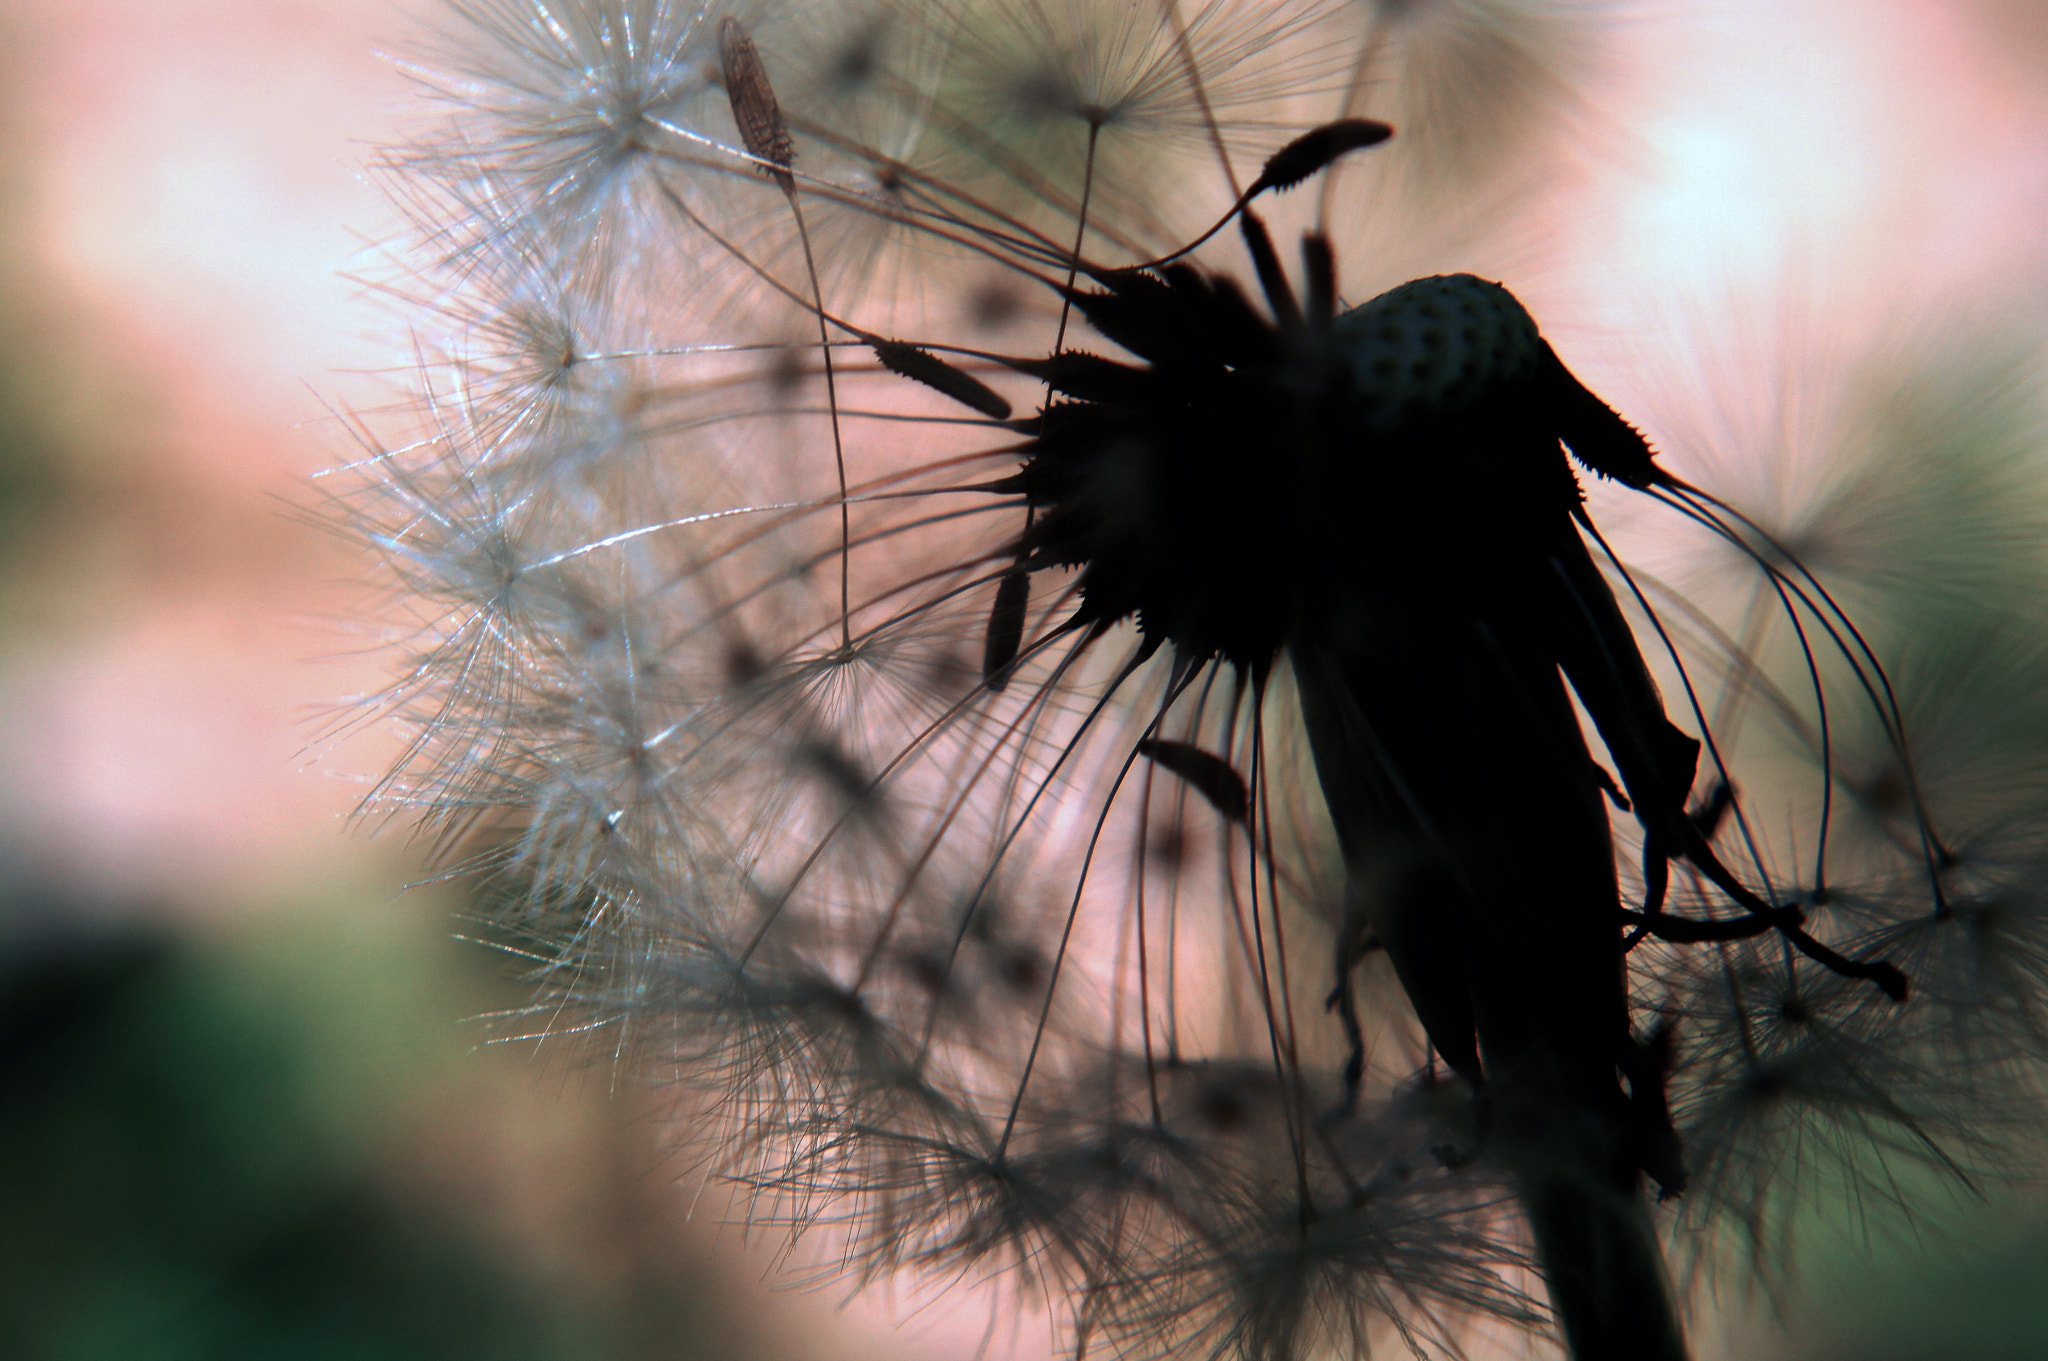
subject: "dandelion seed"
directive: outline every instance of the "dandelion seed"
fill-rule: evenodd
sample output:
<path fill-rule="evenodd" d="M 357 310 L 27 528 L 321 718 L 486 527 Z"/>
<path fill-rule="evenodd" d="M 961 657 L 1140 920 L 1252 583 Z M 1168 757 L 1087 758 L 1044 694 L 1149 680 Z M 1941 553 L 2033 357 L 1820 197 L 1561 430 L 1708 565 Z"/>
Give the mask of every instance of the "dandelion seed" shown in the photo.
<path fill-rule="evenodd" d="M 2008 1139 L 2042 1060 L 2037 852 L 1988 830 L 2031 818 L 2045 783 L 1942 757 L 1918 670 L 1896 637 L 1862 627 L 1830 554 L 1670 472 L 1638 430 L 1578 380 L 1507 285 L 1428 271 L 1348 302 L 1355 233 L 1331 209 L 1351 168 L 1405 144 L 1459 148 L 1433 192 L 1482 177 L 1512 110 L 1560 109 L 1564 40 L 1534 36 L 1546 7 L 1288 5 L 971 0 L 924 8 L 509 0 L 455 8 L 447 127 L 392 155 L 422 260 L 387 290 L 447 333 L 419 342 L 414 402 L 427 428 L 371 447 L 336 511 L 391 562 L 423 628 L 383 706 L 411 731 L 405 760 L 377 793 L 466 849 L 542 988 L 533 1025 L 672 1063 L 703 1095 L 712 1166 L 754 1192 L 754 1222 L 831 1227 L 853 1277 L 1005 1268 L 1067 1305 L 1070 1345 L 1279 1358 L 1395 1344 L 1452 1354 L 1473 1322 L 1557 1330 L 1576 1357 L 1685 1355 L 1659 1237 L 1734 1223 L 1761 1259 L 1818 1184 L 1868 1194 L 1905 1157 L 1971 1188 L 2022 1163 Z M 1738 619 L 1625 564 L 1580 483 L 1605 483 L 1740 561 L 1759 609 Z M 1957 1060 L 2013 1051 L 2025 1081 L 1958 1083 Z M 1399 126 L 1366 97 L 1398 55 Z M 1790 734 L 1759 774 L 1748 732 Z M 1822 1170 L 1781 1186 L 1784 1160 Z"/>

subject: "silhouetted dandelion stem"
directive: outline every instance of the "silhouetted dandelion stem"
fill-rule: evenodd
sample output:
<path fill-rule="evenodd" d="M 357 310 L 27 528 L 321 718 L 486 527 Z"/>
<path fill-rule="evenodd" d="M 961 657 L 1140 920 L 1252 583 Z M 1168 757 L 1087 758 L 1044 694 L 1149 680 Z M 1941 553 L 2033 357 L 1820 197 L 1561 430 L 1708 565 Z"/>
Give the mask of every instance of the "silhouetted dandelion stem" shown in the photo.
<path fill-rule="evenodd" d="M 2048 1047 L 2048 705 L 2038 619 L 1977 618 L 1952 660 L 1914 647 L 1960 624 L 1898 584 L 1992 570 L 1942 556 L 1867 588 L 1924 516 L 1876 475 L 1788 528 L 1694 471 L 1738 450 L 1660 435 L 1690 480 L 1575 375 L 1510 288 L 1471 272 L 1485 213 L 1574 155 L 1579 55 L 1599 45 L 1601 7 L 1476 0 L 1351 5 L 1329 0 L 711 0 L 450 0 L 453 26 L 429 85 L 449 117 L 383 161 L 412 229 L 392 281 L 414 361 L 401 407 L 354 423 L 368 450 L 333 482 L 332 516 L 381 555 L 416 629 L 375 712 L 406 738 L 369 805 L 411 818 L 481 889 L 498 937 L 539 989 L 510 1031 L 601 1038 L 614 1061 L 680 1077 L 705 1163 L 852 1280 L 1016 1268 L 1021 1290 L 1066 1303 L 1071 1353 L 1291 1360 L 1316 1355 L 1461 1355 L 1474 1322 L 1555 1331 L 1575 1361 L 1683 1361 L 1682 1289 L 1665 1262 L 1774 1268 L 1822 1190 L 1907 1207 L 1902 1162 L 1967 1191 L 2032 1166 Z M 2004 571 L 2047 532 L 1996 479 L 1973 521 Z M 1974 447 L 2038 450 L 2048 419 L 2016 400 Z M 1633 568 L 1623 508 L 1675 544 L 1655 577 Z M 2013 599 L 2048 600 L 2047 564 Z"/>

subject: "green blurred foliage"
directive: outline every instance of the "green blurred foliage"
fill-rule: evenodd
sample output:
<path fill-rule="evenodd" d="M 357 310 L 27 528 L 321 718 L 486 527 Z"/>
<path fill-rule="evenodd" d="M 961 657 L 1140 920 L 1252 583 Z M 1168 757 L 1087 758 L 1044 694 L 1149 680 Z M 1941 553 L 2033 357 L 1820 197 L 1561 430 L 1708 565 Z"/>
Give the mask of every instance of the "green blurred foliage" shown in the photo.
<path fill-rule="evenodd" d="M 391 1173 L 414 1151 L 421 1103 L 460 1102 L 479 1085 L 460 1065 L 497 1067 L 459 1042 L 451 1017 L 423 1001 L 447 952 L 364 933 L 268 924 L 227 948 L 152 936 L 13 951 L 0 966 L 0 1165 L 8 1169 L 0 1204 L 0 1356 L 47 1361 L 176 1361 L 218 1357 L 304 1361 L 535 1361 L 746 1354 L 708 1304 L 688 1262 L 630 1242 L 626 1287 L 585 1298 L 500 1246 L 461 1204 L 422 1194 Z M 476 994 L 475 980 L 441 978 L 442 994 Z M 628 1225 L 604 1237 L 607 1246 L 633 1236 Z"/>
<path fill-rule="evenodd" d="M 1995 1249 L 1979 1250 L 1939 1268 L 1918 1267 L 1885 1272 L 1848 1289 L 1830 1312 L 1839 1320 L 1830 1343 L 1807 1354 L 1819 1361 L 2037 1361 L 2048 1353 L 2048 1236 L 2038 1231 Z"/>

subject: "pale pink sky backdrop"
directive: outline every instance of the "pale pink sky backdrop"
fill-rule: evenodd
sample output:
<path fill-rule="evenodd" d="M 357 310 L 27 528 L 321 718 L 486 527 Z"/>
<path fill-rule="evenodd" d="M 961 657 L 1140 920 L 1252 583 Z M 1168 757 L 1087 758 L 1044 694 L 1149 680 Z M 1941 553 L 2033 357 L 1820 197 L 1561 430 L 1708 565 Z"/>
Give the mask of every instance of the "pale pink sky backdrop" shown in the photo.
<path fill-rule="evenodd" d="M 310 874 L 371 886 L 395 881 L 400 837 L 369 845 L 342 822 L 361 789 L 341 776 L 377 767 L 384 749 L 372 741 L 308 770 L 306 716 L 323 701 L 374 681 L 380 662 L 310 663 L 352 642 L 318 621 L 356 608 L 353 554 L 289 516 L 310 472 L 347 455 L 315 396 L 368 401 L 375 389 L 342 371 L 394 361 L 366 336 L 380 319 L 338 272 L 390 216 L 358 172 L 368 144 L 391 136 L 408 101 L 406 82 L 375 53 L 417 30 L 407 7 L 387 0 L 13 0 L 0 22 L 26 201 L 15 205 L 57 368 L 48 396 L 72 447 L 75 508 L 33 527 L 22 574 L 1 595 L 10 644 L 0 659 L 0 814 L 19 850 L 46 868 L 206 914 L 245 912 Z M 1634 309 L 1723 295 L 1752 277 L 1774 285 L 1791 265 L 1908 294 L 1997 293 L 2008 303 L 2048 297 L 2048 25 L 2036 0 L 1949 5 L 1929 0 L 1657 0 L 1616 25 L 1618 85 L 1595 100 L 1626 134 L 1590 198 L 1569 289 L 1590 301 L 1587 332 L 1619 332 Z"/>
<path fill-rule="evenodd" d="M 191 877 L 215 887 L 290 874 L 302 855 L 344 860 L 362 851 L 337 825 L 355 794 L 336 774 L 374 766 L 371 749 L 323 774 L 301 772 L 299 708 L 368 680 L 375 668 L 301 664 L 349 640 L 295 622 L 349 605 L 329 584 L 352 569 L 347 556 L 282 514 L 304 476 L 338 456 L 314 395 L 367 401 L 374 389 L 337 371 L 393 361 L 368 335 L 379 320 L 339 271 L 390 216 L 359 172 L 365 145 L 390 135 L 409 105 L 406 83 L 377 53 L 417 32 L 417 12 L 386 0 L 115 0 L 93 5 L 14 0 L 11 75 L 28 165 L 27 247 L 80 363 L 61 401 L 82 423 L 109 413 L 113 429 L 79 440 L 99 512 L 40 546 L 33 640 L 2 671 L 11 809 L 60 864 L 119 882 Z M 1662 1 L 1615 25 L 1619 85 L 1594 100 L 1623 134 L 1579 224 L 1578 292 L 1592 304 L 1588 318 L 1545 319 L 1550 328 L 1618 330 L 1633 307 L 1724 294 L 1748 278 L 1778 283 L 1791 254 L 1884 291 L 1989 292 L 2042 297 L 2048 193 L 2048 36 L 1998 3 Z"/>

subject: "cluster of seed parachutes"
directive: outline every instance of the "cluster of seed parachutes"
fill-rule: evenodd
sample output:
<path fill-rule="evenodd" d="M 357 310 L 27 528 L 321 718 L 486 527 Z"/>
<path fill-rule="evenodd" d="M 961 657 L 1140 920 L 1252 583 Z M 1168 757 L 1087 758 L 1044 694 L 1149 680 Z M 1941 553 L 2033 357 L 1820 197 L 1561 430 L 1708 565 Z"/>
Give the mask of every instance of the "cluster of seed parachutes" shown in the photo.
<path fill-rule="evenodd" d="M 855 1275 L 1012 1268 L 1068 1303 L 1072 1334 L 1139 1352 L 1450 1347 L 1475 1316 L 1537 1325 L 1544 1314 L 1515 1200 L 1471 1090 L 1438 1062 L 1361 915 L 1318 785 L 1285 650 L 1188 643 L 1162 620 L 1116 599 L 1062 535 L 1147 548 L 1163 497 L 1195 494 L 1188 462 L 1100 461 L 1065 479 L 1052 452 L 1079 420 L 1110 420 L 1169 364 L 1101 357 L 1117 299 L 1171 295 L 1209 315 L 1225 346 L 1282 344 L 1301 319 L 1270 246 L 1245 233 L 1268 308 L 1230 281 L 1245 266 L 1222 245 L 1175 253 L 1227 208 L 1316 176 L 1341 211 L 1386 127 L 1359 116 L 1366 61 L 1423 23 L 1397 7 L 1024 0 L 677 7 L 665 0 L 479 0 L 461 6 L 431 83 L 450 121 L 385 158 L 416 235 L 391 293 L 407 307 L 412 427 L 360 424 L 367 450 L 335 512 L 380 550 L 416 620 L 399 678 L 376 702 L 408 735 L 371 805 L 414 817 L 481 876 L 497 939 L 531 963 L 533 1035 L 580 1035 L 686 1079 L 709 1160 L 755 1195 L 757 1220 L 829 1226 Z M 1700 495 L 1657 489 L 1668 522 L 1726 546 L 1762 614 L 1717 617 L 1629 577 L 1598 543 L 1669 700 L 1670 719 L 1706 740 L 1693 811 L 1749 907 L 1617 809 L 1626 895 L 1642 910 L 1626 958 L 1628 997 L 1640 1042 L 1657 1047 L 1690 1189 L 1662 1214 L 1671 1230 L 1735 1224 L 1767 1249 L 1818 1192 L 1891 1186 L 1902 1158 L 1968 1183 L 2007 1167 L 2043 1052 L 2037 1019 L 2047 921 L 2028 834 L 2048 780 L 1950 827 L 1940 795 L 1967 780 L 1929 781 L 1911 679 L 1879 665 L 1885 634 L 1862 633 L 1780 536 Z M 1373 409 L 1364 428 L 1406 430 L 1555 362 L 1520 303 L 1473 275 L 1433 275 L 1341 308 L 1342 231 L 1321 230 L 1303 259 L 1310 319 Z M 1389 503 L 1360 513 L 1361 536 L 1440 509 Z M 1293 604 L 1258 591 L 1235 607 L 1285 633 Z M 1852 964 L 1877 960 L 1912 981 L 1903 1006 Z M 1681 912 L 1760 925 L 1686 940 Z M 1678 855 L 1672 908 L 1644 882 Z M 1231 382 L 1271 356 L 1217 352 Z M 1241 484 L 1199 485 L 1226 520 Z"/>

